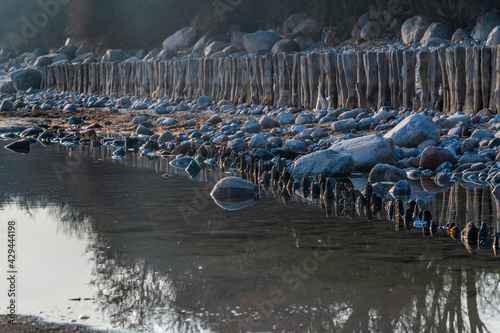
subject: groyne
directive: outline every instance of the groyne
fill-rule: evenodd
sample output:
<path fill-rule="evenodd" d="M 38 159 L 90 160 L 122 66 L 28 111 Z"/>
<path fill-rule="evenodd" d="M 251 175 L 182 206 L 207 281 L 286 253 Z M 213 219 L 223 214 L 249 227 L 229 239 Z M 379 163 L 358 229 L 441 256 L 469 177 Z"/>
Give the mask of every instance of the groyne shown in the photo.
<path fill-rule="evenodd" d="M 236 104 L 247 103 L 280 106 L 292 106 L 308 108 L 344 107 L 351 108 L 370 106 L 377 109 L 387 105 L 393 108 L 410 107 L 417 110 L 434 109 L 449 113 L 460 111 L 472 114 L 486 107 L 496 114 L 500 109 L 500 47 L 475 46 L 471 47 L 457 46 L 452 48 L 441 47 L 433 49 L 416 50 L 396 50 L 380 52 L 366 52 L 362 51 L 343 53 L 280 54 L 249 57 L 208 58 L 159 61 L 51 65 L 43 68 L 42 89 L 52 88 L 56 90 L 106 94 L 119 93 L 145 97 L 169 95 L 173 97 L 181 96 L 191 99 L 206 95 L 215 100 L 227 99 Z"/>

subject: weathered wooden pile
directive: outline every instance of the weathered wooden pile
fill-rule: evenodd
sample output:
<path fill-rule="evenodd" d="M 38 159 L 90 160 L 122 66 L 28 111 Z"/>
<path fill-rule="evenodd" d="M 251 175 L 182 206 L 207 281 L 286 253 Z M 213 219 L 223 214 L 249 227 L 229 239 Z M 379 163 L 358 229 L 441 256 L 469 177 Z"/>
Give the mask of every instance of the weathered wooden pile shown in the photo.
<path fill-rule="evenodd" d="M 172 97 L 182 96 L 191 99 L 206 95 L 216 100 L 226 99 L 238 104 L 245 102 L 264 105 L 316 107 L 341 106 L 350 108 L 371 106 L 378 108 L 389 104 L 394 108 L 402 106 L 417 109 L 433 108 L 449 112 L 461 111 L 476 112 L 486 107 L 497 113 L 500 108 L 500 47 L 459 47 L 450 48 L 441 47 L 432 50 L 410 51 L 397 50 L 382 52 L 325 53 L 268 55 L 256 57 L 233 57 L 213 59 L 192 59 L 150 62 L 98 63 L 88 64 L 68 64 L 44 67 L 42 88 L 52 88 L 57 90 L 107 94 L 118 93 L 148 97 L 161 90 Z"/>

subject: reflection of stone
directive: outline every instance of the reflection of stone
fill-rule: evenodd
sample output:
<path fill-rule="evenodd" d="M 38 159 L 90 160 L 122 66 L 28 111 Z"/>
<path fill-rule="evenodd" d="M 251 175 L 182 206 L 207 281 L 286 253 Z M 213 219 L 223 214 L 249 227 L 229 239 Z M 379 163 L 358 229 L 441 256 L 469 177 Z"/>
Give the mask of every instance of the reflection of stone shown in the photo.
<path fill-rule="evenodd" d="M 25 139 L 21 140 L 15 141 L 5 146 L 5 148 L 14 152 L 21 153 L 25 153 L 25 154 L 29 153 L 30 149 L 30 142 L 28 139 Z"/>
<path fill-rule="evenodd" d="M 257 192 L 258 188 L 256 184 L 236 177 L 228 177 L 219 181 L 214 187 L 210 194 L 216 203 L 218 205 L 222 208 L 228 210 L 238 210 L 252 205 L 257 202 L 258 193 Z"/>
<path fill-rule="evenodd" d="M 450 183 L 444 186 L 439 186 L 432 177 L 426 176 L 424 176 L 420 178 L 420 182 L 422 187 L 426 192 L 433 193 L 437 193 L 446 191 L 450 189 L 454 184 L 455 183 Z"/>

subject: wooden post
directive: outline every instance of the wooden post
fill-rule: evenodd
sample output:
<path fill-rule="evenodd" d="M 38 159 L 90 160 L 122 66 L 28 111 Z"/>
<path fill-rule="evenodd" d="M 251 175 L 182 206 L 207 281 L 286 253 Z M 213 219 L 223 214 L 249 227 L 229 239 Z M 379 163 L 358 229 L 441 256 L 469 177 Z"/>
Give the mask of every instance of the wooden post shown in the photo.
<path fill-rule="evenodd" d="M 408 108 L 411 106 L 413 99 L 415 95 L 415 76 L 416 56 L 415 51 L 403 51 L 403 67 L 402 71 L 403 83 L 403 100 L 402 105 L 404 108 Z"/>
<path fill-rule="evenodd" d="M 466 88 L 466 70 L 465 66 L 466 50 L 464 47 L 457 47 L 454 49 L 455 63 L 455 73 L 456 71 L 455 77 L 457 80 L 457 89 L 456 93 L 457 97 L 457 107 L 456 111 L 463 111 L 465 106 Z"/>
<path fill-rule="evenodd" d="M 378 75 L 378 103 L 377 108 L 379 109 L 386 105 L 387 100 L 388 78 L 388 73 L 387 58 L 384 52 L 377 53 Z"/>
<path fill-rule="evenodd" d="M 491 48 L 487 47 L 481 47 L 481 64 L 480 68 L 481 74 L 481 90 L 482 104 L 482 108 L 486 108 L 489 107 L 489 101 L 491 93 L 491 61 L 492 63 L 491 54 Z"/>
<path fill-rule="evenodd" d="M 357 74 L 356 68 L 356 64 L 357 54 L 353 53 L 342 54 L 343 71 L 345 76 L 345 80 L 347 91 L 346 102 L 347 108 L 352 109 L 357 108 L 358 104 L 356 96 L 356 78 L 357 80 L 356 72 Z"/>
<path fill-rule="evenodd" d="M 357 79 L 356 86 L 357 96 L 359 107 L 365 108 L 368 106 L 367 97 L 367 87 L 366 72 L 364 64 L 364 53 L 359 51 L 358 51 L 356 55 L 357 57 L 356 61 L 357 65 Z"/>
<path fill-rule="evenodd" d="M 363 55 L 364 61 L 364 65 L 366 74 L 367 86 L 367 100 L 368 106 L 376 108 L 378 103 L 377 104 L 378 98 L 378 72 L 377 53 L 373 52 L 369 52 Z"/>
<path fill-rule="evenodd" d="M 429 109 L 430 105 L 429 80 L 429 72 L 430 52 L 427 50 L 422 50 L 417 54 L 418 64 L 418 69 L 417 71 L 419 83 L 421 89 L 420 104 L 420 111 L 427 109 Z"/>

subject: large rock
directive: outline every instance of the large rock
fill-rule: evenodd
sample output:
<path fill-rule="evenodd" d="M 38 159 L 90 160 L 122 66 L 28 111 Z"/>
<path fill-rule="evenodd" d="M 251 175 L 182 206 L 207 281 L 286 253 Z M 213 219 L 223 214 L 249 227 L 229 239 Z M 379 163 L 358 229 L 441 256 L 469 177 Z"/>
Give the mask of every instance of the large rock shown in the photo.
<path fill-rule="evenodd" d="M 379 163 L 371 171 L 368 178 L 369 182 L 373 183 L 380 182 L 392 182 L 396 183 L 402 180 L 406 180 L 407 178 L 406 173 L 401 169 L 395 166 L 383 163 Z"/>
<path fill-rule="evenodd" d="M 102 59 L 102 62 L 121 62 L 126 60 L 130 58 L 130 55 L 129 55 L 124 51 L 120 49 L 111 49 L 106 52 Z"/>
<path fill-rule="evenodd" d="M 210 57 L 217 52 L 224 50 L 226 47 L 230 46 L 230 43 L 224 42 L 214 41 L 207 46 L 204 51 L 205 57 L 209 58 Z"/>
<path fill-rule="evenodd" d="M 491 32 L 495 27 L 500 25 L 500 15 L 492 12 L 488 12 L 480 19 L 472 30 L 471 35 L 473 39 L 482 41 L 486 40 Z"/>
<path fill-rule="evenodd" d="M 338 153 L 331 150 L 321 150 L 301 157 L 294 162 L 292 166 L 292 170 L 294 178 L 299 178 L 303 175 L 314 176 L 322 174 L 327 177 L 333 177 L 340 178 L 349 176 L 354 168 L 354 160 L 350 155 Z"/>
<path fill-rule="evenodd" d="M 406 45 L 414 44 L 415 43 L 420 42 L 431 22 L 430 18 L 423 16 L 416 16 L 406 20 L 403 24 L 401 28 L 401 33 L 403 41 Z"/>
<path fill-rule="evenodd" d="M 350 139 L 334 143 L 329 149 L 341 153 L 350 154 L 355 162 L 354 169 L 362 169 L 362 170 L 371 168 L 380 163 L 394 164 L 394 144 L 393 140 L 385 138 L 378 134 L 374 134 L 366 136 Z"/>
<path fill-rule="evenodd" d="M 269 52 L 272 48 L 280 39 L 279 35 L 277 33 L 268 31 L 258 31 L 254 33 L 248 33 L 244 35 L 243 40 L 244 47 L 246 51 L 252 54 L 256 54 L 259 51 L 264 51 Z"/>
<path fill-rule="evenodd" d="M 427 116 L 420 114 L 416 114 L 406 118 L 384 136 L 386 138 L 393 140 L 395 144 L 401 147 L 410 147 L 408 148 L 416 147 L 421 143 L 429 139 L 435 140 L 436 142 L 440 142 L 440 134 L 437 125 Z"/>
<path fill-rule="evenodd" d="M 286 140 L 283 145 L 283 150 L 287 150 L 292 151 L 298 153 L 305 153 L 308 151 L 306 143 L 300 140 L 292 139 L 288 140 Z"/>
<path fill-rule="evenodd" d="M 266 148 L 266 147 L 269 143 L 265 137 L 261 134 L 260 133 L 255 135 L 250 139 L 249 146 L 251 149 L 260 148 Z"/>
<path fill-rule="evenodd" d="M 197 30 L 192 27 L 186 27 L 179 30 L 172 35 L 165 39 L 162 45 L 164 49 L 170 50 L 176 52 L 182 51 L 189 48 L 193 46 L 196 41 L 197 34 Z"/>
<path fill-rule="evenodd" d="M 10 79 L 14 82 L 14 87 L 18 90 L 26 90 L 30 88 L 40 89 L 42 78 L 42 71 L 35 69 L 23 69 L 12 72 L 10 75 Z"/>
<path fill-rule="evenodd" d="M 356 128 L 357 124 L 355 120 L 353 119 L 347 119 L 343 120 L 335 121 L 332 125 L 332 131 L 335 132 L 349 132 L 354 129 Z"/>
<path fill-rule="evenodd" d="M 360 37 L 366 41 L 367 41 L 380 37 L 382 32 L 382 28 L 378 22 L 374 21 L 369 21 L 369 22 L 365 24 L 361 30 Z"/>
<path fill-rule="evenodd" d="M 448 40 L 453 36 L 453 31 L 451 27 L 446 24 L 442 23 L 433 23 L 428 26 L 428 27 L 425 33 L 420 41 L 422 43 L 424 43 L 432 39 L 437 38 Z"/>
<path fill-rule="evenodd" d="M 303 20 L 292 30 L 293 34 L 297 36 L 301 36 L 316 37 L 319 32 L 319 25 L 317 21 L 312 18 L 307 18 Z"/>
<path fill-rule="evenodd" d="M 0 93 L 3 94 L 14 94 L 16 93 L 16 89 L 13 81 L 6 81 L 0 84 Z"/>
<path fill-rule="evenodd" d="M 249 148 L 247 143 L 241 138 L 236 138 L 228 142 L 227 147 L 228 148 L 233 151 L 238 152 L 236 153 L 247 151 Z"/>
<path fill-rule="evenodd" d="M 299 51 L 299 47 L 297 43 L 290 39 L 284 39 L 279 41 L 272 47 L 271 52 L 272 54 L 283 53 L 288 53 L 295 52 Z"/>
<path fill-rule="evenodd" d="M 259 133 L 261 130 L 261 125 L 255 119 L 251 118 L 249 118 L 245 124 L 241 127 L 241 130 L 247 133 Z"/>
<path fill-rule="evenodd" d="M 486 46 L 492 47 L 496 46 L 500 44 L 500 25 L 494 28 L 489 35 L 486 42 Z"/>
<path fill-rule="evenodd" d="M 444 148 L 435 146 L 431 146 L 424 149 L 421 156 L 420 161 L 420 167 L 427 169 L 434 170 L 444 163 L 449 162 L 454 166 L 457 162 L 456 157 L 448 150 Z"/>
<path fill-rule="evenodd" d="M 286 19 L 283 25 L 282 32 L 286 34 L 292 32 L 301 22 L 307 18 L 307 14 L 303 13 L 296 13 L 298 14 L 293 14 Z"/>
<path fill-rule="evenodd" d="M 236 177 L 228 177 L 222 179 L 215 185 L 210 194 L 216 203 L 218 205 L 222 208 L 228 210 L 237 210 L 251 205 L 255 203 L 258 196 L 258 188 L 256 184 Z"/>

